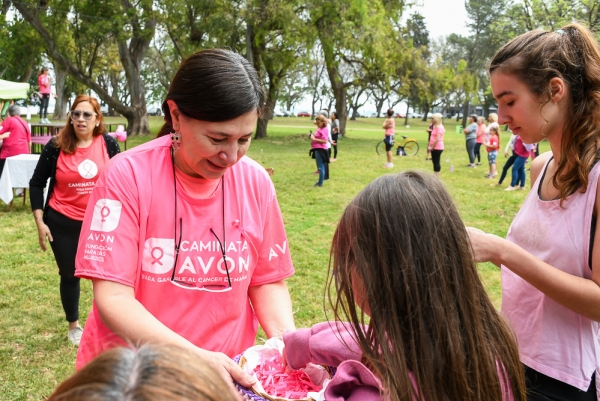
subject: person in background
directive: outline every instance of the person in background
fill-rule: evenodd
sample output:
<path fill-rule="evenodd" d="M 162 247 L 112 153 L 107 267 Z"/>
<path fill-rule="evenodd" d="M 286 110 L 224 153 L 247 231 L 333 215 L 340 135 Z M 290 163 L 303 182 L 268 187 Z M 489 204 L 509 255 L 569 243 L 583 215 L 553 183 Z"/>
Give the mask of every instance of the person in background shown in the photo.
<path fill-rule="evenodd" d="M 486 142 L 486 137 L 485 133 L 486 129 L 485 122 L 485 118 L 480 116 L 476 119 L 477 123 L 476 140 L 474 151 L 475 157 L 477 161 L 475 165 L 481 165 L 481 154 L 480 150 L 482 145 Z M 489 171 L 488 174 L 489 176 Z"/>
<path fill-rule="evenodd" d="M 3 170 L 7 156 L 8 157 L 24 154 L 29 154 L 31 149 L 31 133 L 28 125 L 20 116 L 20 107 L 14 104 L 9 107 L 7 112 L 9 117 L 4 120 L 0 127 L 0 141 L 2 141 L 2 145 L 0 148 L 0 177 L 2 174 Z"/>
<path fill-rule="evenodd" d="M 339 133 L 340 123 L 336 112 L 332 112 L 331 115 L 331 142 L 333 149 L 333 158 L 330 158 L 330 162 L 334 162 L 337 161 L 337 155 L 338 151 L 337 147 L 338 145 Z"/>
<path fill-rule="evenodd" d="M 496 160 L 500 143 L 500 138 L 499 131 L 497 127 L 492 127 L 490 130 L 490 136 L 489 140 L 485 142 L 486 149 L 488 153 L 489 170 L 490 172 L 486 178 L 492 179 L 496 177 L 497 171 Z"/>
<path fill-rule="evenodd" d="M 516 340 L 510 326 L 492 304 L 480 279 L 464 224 L 450 196 L 438 178 L 425 172 L 408 171 L 395 175 L 385 175 L 374 180 L 353 199 L 342 214 L 332 241 L 330 267 L 328 274 L 327 295 L 335 320 L 319 323 L 311 327 L 288 332 L 283 335 L 285 359 L 291 368 L 300 369 L 309 362 L 337 367 L 337 371 L 325 391 L 325 400 L 370 401 L 458 400 L 463 401 L 526 401 L 525 383 Z"/>
<path fill-rule="evenodd" d="M 394 144 L 395 136 L 395 129 L 394 110 L 390 108 L 387 112 L 387 118 L 384 122 L 382 127 L 385 131 L 384 141 L 386 150 L 387 163 L 383 166 L 386 168 L 393 168 L 392 149 Z"/>
<path fill-rule="evenodd" d="M 326 142 L 327 148 L 327 163 L 324 164 L 325 168 L 325 173 L 324 180 L 329 180 L 329 166 L 331 157 L 332 139 L 331 133 L 332 129 L 331 121 L 329 118 L 329 114 L 327 109 L 323 109 L 318 113 L 326 119 L 327 125 L 327 144 Z"/>
<path fill-rule="evenodd" d="M 76 258 L 76 276 L 93 281 L 94 301 L 78 351 L 76 368 L 80 369 L 105 350 L 127 344 L 165 343 L 184 347 L 189 354 L 215 369 L 227 381 L 234 379 L 244 386 L 252 386 L 256 381 L 230 359 L 254 345 L 259 324 L 269 339 L 295 327 L 290 296 L 285 280 L 295 272 L 274 186 L 266 171 L 260 164 L 246 156 L 258 119 L 264 114 L 265 96 L 258 74 L 247 60 L 235 52 L 222 49 L 206 49 L 185 58 L 174 76 L 162 105 L 165 121 L 156 139 L 129 150 L 111 161 L 100 176 L 89 201 Z M 102 255 L 89 254 L 98 247 L 104 251 Z"/>
<path fill-rule="evenodd" d="M 121 151 L 115 139 L 105 134 L 104 123 L 99 104 L 95 98 L 85 95 L 78 95 L 74 101 L 68 115 L 68 121 L 64 128 L 44 146 L 30 183 L 30 200 L 38 234 L 39 245 L 44 252 L 47 248 L 48 239 L 57 263 L 60 277 L 60 296 L 65 316 L 69 326 L 67 336 L 72 344 L 78 346 L 82 335 L 82 329 L 79 324 L 80 279 L 75 276 L 75 260 L 82 223 L 90 195 L 100 174 L 110 159 Z M 46 203 L 44 206 L 44 192 L 49 178 L 51 180 L 47 189 Z M 88 257 L 96 256 L 94 250 Z"/>
<path fill-rule="evenodd" d="M 500 133 L 500 130 L 498 122 L 498 117 L 497 113 L 490 113 L 488 116 L 488 120 L 489 124 L 487 126 L 485 131 L 485 135 L 486 141 L 489 140 L 490 132 L 490 128 L 494 127 L 498 128 L 498 132 Z"/>
<path fill-rule="evenodd" d="M 428 152 L 430 153 L 435 175 L 438 176 L 441 170 L 441 155 L 444 149 L 444 141 L 445 129 L 442 123 L 442 115 L 439 113 L 437 113 L 432 115 L 431 119 L 433 128 L 430 134 L 430 139 L 428 145 Z"/>
<path fill-rule="evenodd" d="M 121 347 L 109 350 L 98 356 L 82 369 L 74 374 L 59 385 L 46 401 L 104 401 L 127 400 L 133 401 L 150 400 L 179 401 L 241 401 L 241 397 L 208 365 L 183 348 L 171 345 L 147 344 L 138 349 Z"/>
<path fill-rule="evenodd" d="M 326 176 L 326 167 L 329 163 L 328 150 L 327 152 L 328 135 L 327 120 L 325 116 L 319 113 L 314 122 L 317 127 L 315 134 L 310 134 L 309 137 L 311 140 L 311 151 L 316 160 L 319 176 L 317 183 L 314 184 L 315 187 L 322 187 L 324 181 Z"/>
<path fill-rule="evenodd" d="M 48 112 L 48 108 L 51 91 L 52 78 L 49 74 L 48 67 L 42 67 L 38 80 L 39 91 L 41 96 L 40 113 L 40 124 L 51 124 L 47 117 Z"/>
<path fill-rule="evenodd" d="M 499 186 L 503 184 L 502 183 L 507 175 L 508 169 L 512 167 L 517 157 L 516 153 L 514 151 L 514 144 L 517 136 L 511 132 L 510 138 L 505 148 L 504 154 L 505 158 L 508 157 L 508 159 L 503 167 L 500 177 L 499 182 L 495 185 Z M 519 182 L 520 186 L 524 186 L 526 182 Z M 509 149 L 511 153 L 509 158 Z"/>
<path fill-rule="evenodd" d="M 525 144 L 519 135 L 517 135 L 513 149 L 516 156 L 512 169 L 512 178 L 511 185 L 504 190 L 506 191 L 521 190 L 525 190 L 525 183 L 526 179 L 525 164 L 530 154 L 531 149 L 533 148 L 533 144 Z M 519 182 L 522 185 L 518 186 Z"/>
<path fill-rule="evenodd" d="M 431 136 L 433 129 L 434 125 L 433 116 L 433 114 L 430 119 L 430 124 L 426 131 L 428 134 L 428 143 L 432 142 L 431 141 Z M 429 146 L 427 150 L 426 161 L 429 161 L 430 159 L 430 151 Z"/>
<path fill-rule="evenodd" d="M 537 143 L 546 138 L 551 150 L 537 157 L 531 165 L 531 189 L 514 219 L 505 239 L 474 228 L 468 228 L 475 262 L 491 262 L 502 269 L 502 313 L 510 323 L 518 339 L 520 359 L 524 366 L 529 401 L 597 401 L 599 397 L 597 380 L 600 369 L 600 346 L 598 340 L 600 316 L 600 224 L 596 224 L 600 211 L 598 144 L 600 140 L 600 46 L 594 34 L 580 24 L 569 24 L 555 31 L 534 30 L 518 36 L 502 47 L 491 60 L 489 66 L 492 93 L 498 104 L 499 124 L 506 124 L 518 137 L 514 150 L 518 154 L 518 142 Z"/>
<path fill-rule="evenodd" d="M 468 152 L 469 162 L 468 167 L 475 168 L 475 153 L 474 151 L 476 143 L 476 135 L 478 127 L 477 122 L 476 124 L 477 118 L 476 114 L 469 116 L 469 125 L 462 131 L 465 135 L 467 154 Z"/>

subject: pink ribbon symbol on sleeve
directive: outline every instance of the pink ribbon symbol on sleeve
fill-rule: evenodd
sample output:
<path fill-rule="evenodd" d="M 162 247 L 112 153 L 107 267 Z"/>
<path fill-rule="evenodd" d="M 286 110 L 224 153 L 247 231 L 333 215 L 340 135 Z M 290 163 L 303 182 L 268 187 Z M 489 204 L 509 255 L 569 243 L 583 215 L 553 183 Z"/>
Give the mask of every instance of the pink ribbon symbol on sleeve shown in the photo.
<path fill-rule="evenodd" d="M 109 207 L 105 206 L 103 206 L 100 211 L 101 217 L 102 217 L 101 222 L 105 222 L 107 217 L 109 216 L 111 212 Z"/>
<path fill-rule="evenodd" d="M 162 258 L 164 254 L 164 250 L 162 248 L 158 247 L 153 247 L 150 253 L 153 260 L 151 264 L 153 265 L 156 263 L 157 263 L 162 266 L 163 264 L 161 261 Z M 155 250 L 158 250 L 160 253 L 159 257 L 155 255 Z"/>

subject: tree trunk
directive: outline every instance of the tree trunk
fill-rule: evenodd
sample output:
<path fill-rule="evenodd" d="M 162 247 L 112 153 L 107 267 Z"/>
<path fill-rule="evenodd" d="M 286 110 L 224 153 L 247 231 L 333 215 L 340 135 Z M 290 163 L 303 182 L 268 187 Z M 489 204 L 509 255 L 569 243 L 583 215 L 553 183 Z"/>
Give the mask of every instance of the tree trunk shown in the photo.
<path fill-rule="evenodd" d="M 265 113 L 263 117 L 259 119 L 257 123 L 257 127 L 254 139 L 259 139 L 267 137 L 267 128 L 269 120 L 272 119 L 274 107 L 276 102 L 278 89 L 279 85 L 279 77 L 269 74 L 269 84 L 265 108 Z"/>
<path fill-rule="evenodd" d="M 407 102 L 407 107 L 405 117 L 405 121 L 404 125 L 408 125 L 408 118 L 410 106 L 410 101 Z"/>
<path fill-rule="evenodd" d="M 463 111 L 462 126 L 466 128 L 466 124 L 469 110 L 469 101 L 467 101 L 463 106 Z"/>
<path fill-rule="evenodd" d="M 57 98 L 53 115 L 53 120 L 65 121 L 67 110 L 67 101 L 69 96 L 66 92 L 65 82 L 67 77 L 67 71 L 58 63 L 54 63 L 55 81 Z"/>
<path fill-rule="evenodd" d="M 351 111 L 352 111 L 350 120 L 353 121 L 355 121 L 357 117 L 357 109 L 359 108 L 352 105 L 350 107 Z"/>
<path fill-rule="evenodd" d="M 430 109 L 430 105 L 429 103 L 425 103 L 424 111 L 423 116 L 423 117 L 422 121 L 427 121 L 427 119 Z"/>
<path fill-rule="evenodd" d="M 127 113 L 122 115 L 127 118 L 127 132 L 129 136 L 131 132 L 132 133 L 150 133 L 150 129 L 147 115 L 145 107 L 131 107 L 132 111 L 128 111 Z"/>

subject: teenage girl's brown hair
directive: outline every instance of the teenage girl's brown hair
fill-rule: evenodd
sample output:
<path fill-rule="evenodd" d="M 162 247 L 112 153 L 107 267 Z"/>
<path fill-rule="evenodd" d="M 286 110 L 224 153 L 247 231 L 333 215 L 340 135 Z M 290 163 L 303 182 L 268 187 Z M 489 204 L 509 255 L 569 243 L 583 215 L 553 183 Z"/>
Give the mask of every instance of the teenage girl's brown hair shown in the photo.
<path fill-rule="evenodd" d="M 561 156 L 557 163 L 557 170 L 552 179 L 553 184 L 559 191 L 559 196 L 561 200 L 580 189 L 587 190 L 588 175 L 600 145 L 600 60 L 600 50 L 597 42 L 589 30 L 579 24 L 570 24 L 554 32 L 535 30 L 521 35 L 502 47 L 493 58 L 489 67 L 490 74 L 496 71 L 514 75 L 528 86 L 529 90 L 537 96 L 542 105 L 550 102 L 552 97 L 549 81 L 556 77 L 561 78 L 568 88 L 569 100 L 561 145 Z"/>
<path fill-rule="evenodd" d="M 381 380 L 388 398 L 395 401 L 427 400 L 502 401 L 507 388 L 511 389 L 515 400 L 526 400 L 523 372 L 515 337 L 509 326 L 494 308 L 479 278 L 466 229 L 451 198 L 438 178 L 422 172 L 409 171 L 396 175 L 382 176 L 371 183 L 348 205 L 335 232 L 332 247 L 331 273 L 328 280 L 328 297 L 337 319 L 351 321 L 354 337 L 362 351 L 365 362 Z M 355 303 L 355 289 L 361 288 L 370 310 L 369 329 L 360 329 L 368 320 Z M 416 386 L 412 384 L 410 374 L 414 375 Z"/>
<path fill-rule="evenodd" d="M 56 137 L 55 140 L 54 145 L 62 151 L 66 153 L 73 154 L 76 152 L 78 139 L 75 133 L 70 114 L 67 117 L 67 122 L 63 128 Z M 76 110 L 78 105 L 82 102 L 89 102 L 92 106 L 96 115 L 96 120 L 94 125 L 98 124 L 99 125 L 94 127 L 93 136 L 94 137 L 98 136 L 105 132 L 105 128 L 102 114 L 100 108 L 100 106 L 96 98 L 85 95 L 78 95 L 69 111 Z"/>
<path fill-rule="evenodd" d="M 137 350 L 126 348 L 117 348 L 109 350 L 97 357 L 82 369 L 74 374 L 57 388 L 47 401 L 81 401 L 85 400 L 106 401 L 118 400 L 171 401 L 238 401 L 232 390 L 217 373 L 190 351 L 172 345 L 145 345 Z"/>

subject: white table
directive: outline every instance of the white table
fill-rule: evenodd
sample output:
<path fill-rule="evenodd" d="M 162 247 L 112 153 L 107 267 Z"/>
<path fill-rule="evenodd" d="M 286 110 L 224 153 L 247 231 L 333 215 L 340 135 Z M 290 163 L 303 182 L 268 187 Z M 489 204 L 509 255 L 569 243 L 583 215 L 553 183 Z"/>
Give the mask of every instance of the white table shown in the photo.
<path fill-rule="evenodd" d="M 0 178 L 0 199 L 9 205 L 13 199 L 13 188 L 29 188 L 29 182 L 37 165 L 40 155 L 36 154 L 21 154 L 23 155 L 14 156 L 6 158 L 4 169 Z"/>

